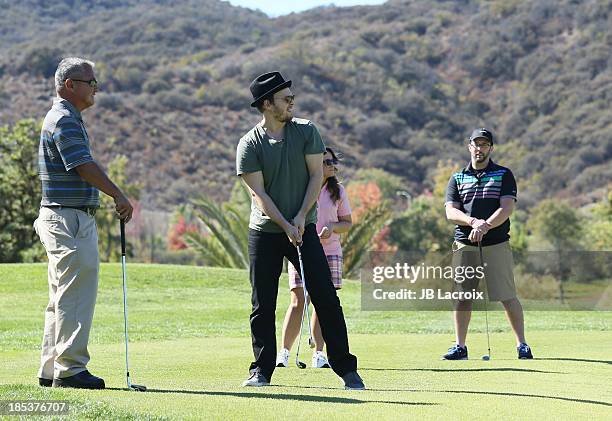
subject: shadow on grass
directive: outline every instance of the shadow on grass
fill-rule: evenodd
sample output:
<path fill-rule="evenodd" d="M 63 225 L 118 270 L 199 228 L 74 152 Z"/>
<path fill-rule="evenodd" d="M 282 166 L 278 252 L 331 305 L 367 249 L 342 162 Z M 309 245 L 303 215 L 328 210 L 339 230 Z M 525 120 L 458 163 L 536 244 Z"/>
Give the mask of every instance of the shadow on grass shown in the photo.
<path fill-rule="evenodd" d="M 610 365 L 612 365 L 612 361 L 604 360 L 581 359 L 576 358 L 534 358 L 534 360 L 538 360 L 559 361 L 568 361 L 581 362 L 598 363 Z"/>
<path fill-rule="evenodd" d="M 388 389 L 368 388 L 368 391 L 373 392 L 408 392 L 431 393 L 467 394 L 484 395 L 491 395 L 509 397 L 520 397 L 535 398 L 564 401 L 598 405 L 612 407 L 612 403 L 608 402 L 575 398 L 553 396 L 530 394 L 525 394 L 509 392 L 470 391 L 468 390 L 447 390 L 425 389 Z M 314 388 L 310 386 L 284 386 L 282 387 L 307 388 Z M 317 388 L 320 389 L 333 389 L 331 388 Z"/>
<path fill-rule="evenodd" d="M 442 368 L 416 368 L 412 369 L 392 368 L 361 368 L 358 370 L 371 371 L 416 371 L 439 372 L 487 372 L 491 371 L 504 372 L 531 372 L 536 373 L 559 374 L 568 374 L 565 372 L 544 371 L 532 369 L 514 368 L 448 368 L 450 369 Z"/>
<path fill-rule="evenodd" d="M 442 390 L 416 390 L 416 389 L 412 391 L 424 392 L 453 393 L 467 394 L 486 395 L 492 395 L 510 397 L 522 397 L 535 398 L 564 401 L 597 405 L 612 407 L 612 403 L 601 401 L 583 399 L 553 396 L 529 394 L 524 394 L 508 392 L 498 392 L 476 391 L 464 391 Z"/>
<path fill-rule="evenodd" d="M 435 403 L 423 402 L 389 401 L 371 400 L 367 400 L 329 396 L 300 395 L 286 394 L 243 392 L 204 391 L 194 390 L 176 390 L 154 389 L 147 389 L 147 391 L 141 393 L 155 393 L 170 394 L 174 393 L 198 395 L 213 396 L 220 396 L 244 398 L 256 398 L 271 399 L 286 400 L 310 402 L 351 404 L 380 403 L 403 405 L 439 405 Z M 342 389 L 326 387 L 309 387 L 313 389 L 322 389 L 338 391 L 343 391 Z M 279 385 L 266 387 L 267 390 L 273 390 L 277 387 L 292 387 Z M 107 390 L 128 391 L 126 388 L 106 388 Z"/>

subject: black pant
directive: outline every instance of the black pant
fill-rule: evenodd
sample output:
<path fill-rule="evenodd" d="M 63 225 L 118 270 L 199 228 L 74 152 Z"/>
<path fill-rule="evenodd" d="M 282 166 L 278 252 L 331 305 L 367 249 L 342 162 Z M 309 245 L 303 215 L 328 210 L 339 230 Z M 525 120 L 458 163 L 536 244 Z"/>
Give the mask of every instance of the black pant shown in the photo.
<path fill-rule="evenodd" d="M 255 360 L 250 366 L 250 373 L 259 372 L 270 380 L 275 369 L 276 349 L 276 338 L 275 315 L 279 282 L 285 256 L 299 271 L 299 262 L 296 248 L 291 243 L 285 233 L 267 233 L 250 229 L 249 236 L 250 277 L 252 289 L 252 310 L 250 321 L 253 351 Z M 304 265 L 305 285 L 318 316 L 323 337 L 327 346 L 328 358 L 334 372 L 341 376 L 357 369 L 357 358 L 349 353 L 347 330 L 341 305 L 332 282 L 330 270 L 314 224 L 309 224 L 305 228 L 301 250 Z"/>

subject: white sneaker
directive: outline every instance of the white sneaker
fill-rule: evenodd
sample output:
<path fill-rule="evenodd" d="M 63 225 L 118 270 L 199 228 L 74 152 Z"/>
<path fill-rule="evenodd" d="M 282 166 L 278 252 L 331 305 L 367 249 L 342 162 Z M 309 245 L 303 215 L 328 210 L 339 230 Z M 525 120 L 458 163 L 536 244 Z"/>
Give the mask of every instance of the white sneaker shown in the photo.
<path fill-rule="evenodd" d="M 278 352 L 276 360 L 276 367 L 288 367 L 289 354 L 289 350 L 285 348 L 283 348 Z"/>
<path fill-rule="evenodd" d="M 242 383 L 243 388 L 244 387 L 258 387 L 269 386 L 270 384 L 268 380 L 260 373 L 252 373 L 249 378 Z"/>
<path fill-rule="evenodd" d="M 325 355 L 322 351 L 317 351 L 313 354 L 312 358 L 312 362 L 311 364 L 312 368 L 331 368 L 327 359 Z"/>

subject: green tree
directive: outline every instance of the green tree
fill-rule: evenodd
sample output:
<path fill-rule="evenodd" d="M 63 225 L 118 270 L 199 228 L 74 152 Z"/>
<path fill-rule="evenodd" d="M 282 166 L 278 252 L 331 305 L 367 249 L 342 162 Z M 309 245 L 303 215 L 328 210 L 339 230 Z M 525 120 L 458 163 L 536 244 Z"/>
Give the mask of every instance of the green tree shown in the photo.
<path fill-rule="evenodd" d="M 602 201 L 597 204 L 592 208 L 589 216 L 590 222 L 588 226 L 588 234 L 586 240 L 586 245 L 589 250 L 612 250 L 612 191 L 610 191 Z"/>
<path fill-rule="evenodd" d="M 526 224 L 527 215 L 525 211 L 516 208 L 510 218 L 510 244 L 515 255 L 519 260 L 526 254 L 528 247 L 528 232 Z"/>
<path fill-rule="evenodd" d="M 449 224 L 446 220 L 444 208 L 442 202 L 433 197 L 420 196 L 412 202 L 411 207 L 405 211 L 391 222 L 389 237 L 391 243 L 397 245 L 401 251 L 438 251 L 448 249 L 452 237 L 451 228 Z"/>
<path fill-rule="evenodd" d="M 581 219 L 575 208 L 566 202 L 555 199 L 545 199 L 533 208 L 527 224 L 529 229 L 532 234 L 547 242 L 555 251 L 560 250 L 576 249 L 579 244 L 580 237 L 582 233 Z"/>
<path fill-rule="evenodd" d="M 575 250 L 579 248 L 582 231 L 582 225 L 580 216 L 575 209 L 566 202 L 554 199 L 546 199 L 533 208 L 531 215 L 527 223 L 528 228 L 535 236 L 540 238 L 552 246 L 553 251 L 557 252 L 557 264 L 556 274 L 559 290 L 559 298 L 562 303 L 565 301 L 563 284 L 568 278 L 569 270 L 564 263 L 563 252 L 568 251 Z"/>
<path fill-rule="evenodd" d="M 452 239 L 452 233 L 453 225 L 446 218 L 444 203 L 449 178 L 456 169 L 456 165 L 449 161 L 438 161 L 433 178 L 434 183 L 432 195 L 422 195 L 413 200 L 410 207 L 393 220 L 389 236 L 391 243 L 397 245 L 401 251 L 419 251 L 432 252 L 449 250 Z"/>
<path fill-rule="evenodd" d="M 366 168 L 357 170 L 352 179 L 350 184 L 357 183 L 375 182 L 382 192 L 383 199 L 394 200 L 397 192 L 405 189 L 404 184 L 401 178 L 397 176 L 378 168 Z"/>
<path fill-rule="evenodd" d="M 45 255 L 33 228 L 33 222 L 37 218 L 41 195 L 41 185 L 37 175 L 37 160 L 40 126 L 32 120 L 28 119 L 19 121 L 11 127 L 7 126 L 0 127 L 0 262 L 20 262 L 28 255 L 35 259 Z"/>
<path fill-rule="evenodd" d="M 102 261 L 117 261 L 120 257 L 120 234 L 119 223 L 115 209 L 114 200 L 109 196 L 101 192 L 100 195 L 100 209 L 96 215 L 96 222 L 98 227 L 99 241 L 100 257 Z M 132 200 L 138 200 L 141 187 L 140 183 L 136 182 L 129 183 L 126 169 L 128 162 L 128 158 L 123 155 L 118 155 L 112 160 L 108 166 L 108 177 Z"/>

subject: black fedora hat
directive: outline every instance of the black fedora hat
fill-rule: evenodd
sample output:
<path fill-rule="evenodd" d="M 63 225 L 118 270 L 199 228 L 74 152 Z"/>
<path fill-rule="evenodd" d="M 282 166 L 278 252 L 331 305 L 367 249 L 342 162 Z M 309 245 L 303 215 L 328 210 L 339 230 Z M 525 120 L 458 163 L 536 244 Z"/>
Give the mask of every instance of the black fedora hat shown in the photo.
<path fill-rule="evenodd" d="M 287 87 L 291 87 L 292 83 L 291 79 L 286 82 L 280 72 L 276 71 L 259 75 L 250 85 L 250 90 L 253 96 L 253 101 L 251 104 L 252 107 L 257 107 L 262 98 L 275 93 Z"/>

